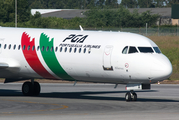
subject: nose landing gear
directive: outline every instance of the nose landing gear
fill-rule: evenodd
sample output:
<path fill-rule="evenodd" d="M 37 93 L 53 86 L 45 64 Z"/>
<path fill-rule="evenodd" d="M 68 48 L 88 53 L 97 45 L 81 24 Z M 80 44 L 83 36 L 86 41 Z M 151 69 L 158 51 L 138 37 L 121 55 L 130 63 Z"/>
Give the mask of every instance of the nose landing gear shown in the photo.
<path fill-rule="evenodd" d="M 131 92 L 127 92 L 125 96 L 125 98 L 127 102 L 132 101 L 137 101 L 137 94 L 133 91 L 129 91 Z"/>

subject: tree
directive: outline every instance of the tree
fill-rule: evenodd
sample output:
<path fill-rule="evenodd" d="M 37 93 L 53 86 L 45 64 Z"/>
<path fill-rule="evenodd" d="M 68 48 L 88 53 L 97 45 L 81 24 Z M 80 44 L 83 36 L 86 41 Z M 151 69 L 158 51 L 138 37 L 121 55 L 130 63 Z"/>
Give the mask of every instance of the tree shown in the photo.
<path fill-rule="evenodd" d="M 156 3 L 152 3 L 156 6 L 154 7 L 163 7 L 163 4 L 164 0 L 155 0 Z"/>
<path fill-rule="evenodd" d="M 96 7 L 95 6 L 95 1 L 97 0 L 85 0 L 87 1 L 87 5 L 86 8 L 89 9 Z"/>
<path fill-rule="evenodd" d="M 11 13 L 14 13 L 13 0 L 4 0 L 6 1 L 1 1 L 0 4 L 1 5 L 0 12 L 1 10 L 0 16 L 3 18 L 0 18 L 2 22 L 10 22 L 14 20 L 14 17 L 11 17 L 14 15 Z"/>
<path fill-rule="evenodd" d="M 96 4 L 99 8 L 103 8 L 105 4 L 105 0 L 98 0 Z"/>
<path fill-rule="evenodd" d="M 118 7 L 118 3 L 117 0 L 106 0 L 105 3 L 106 6 L 113 8 L 117 8 Z"/>
<path fill-rule="evenodd" d="M 17 10 L 18 18 L 18 22 L 24 22 L 29 20 L 30 18 L 30 13 L 31 15 L 30 11 L 30 8 L 28 6 L 28 2 L 25 0 L 17 0 Z"/>
<path fill-rule="evenodd" d="M 138 6 L 138 4 L 136 0 L 122 0 L 121 5 L 122 5 L 126 8 L 137 8 Z"/>
<path fill-rule="evenodd" d="M 7 18 L 7 12 L 4 8 L 4 2 L 2 1 L 0 1 L 0 22 L 6 22 Z"/>
<path fill-rule="evenodd" d="M 121 7 L 120 8 L 116 10 L 117 9 L 92 9 L 86 12 L 85 11 L 86 19 L 86 27 L 144 27 L 147 22 L 149 25 L 150 26 L 154 25 L 156 21 L 159 16 L 157 15 L 151 15 L 151 12 L 149 11 L 147 11 L 141 14 L 140 15 L 136 9 L 132 14 L 127 8 Z"/>
<path fill-rule="evenodd" d="M 179 0 L 167 0 L 167 4 L 168 2 L 167 6 L 171 7 L 173 3 L 174 4 L 179 4 Z"/>
<path fill-rule="evenodd" d="M 152 6 L 153 6 L 153 2 L 152 4 L 153 0 L 138 0 L 138 4 L 140 8 L 148 8 Z"/>
<path fill-rule="evenodd" d="M 41 9 L 45 8 L 43 4 L 42 0 L 28 0 L 28 4 L 31 9 Z"/>
<path fill-rule="evenodd" d="M 1 0 L 0 3 L 0 21 L 5 23 L 6 22 L 14 22 L 15 20 L 15 0 L 3 0 L 3 1 Z M 17 14 L 18 22 L 24 22 L 29 20 L 30 18 L 30 10 L 28 6 L 28 4 L 26 0 L 17 0 Z"/>

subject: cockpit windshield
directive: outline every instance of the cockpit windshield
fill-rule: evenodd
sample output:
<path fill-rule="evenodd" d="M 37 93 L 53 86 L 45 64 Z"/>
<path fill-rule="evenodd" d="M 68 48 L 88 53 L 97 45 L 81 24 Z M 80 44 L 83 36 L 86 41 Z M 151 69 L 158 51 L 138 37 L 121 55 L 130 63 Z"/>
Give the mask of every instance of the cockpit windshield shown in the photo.
<path fill-rule="evenodd" d="M 137 49 L 135 48 L 137 47 L 131 46 L 129 48 L 129 53 L 128 51 L 129 54 L 134 53 L 138 53 Z"/>
<path fill-rule="evenodd" d="M 128 50 L 128 46 L 127 46 L 123 49 L 122 53 L 124 54 L 127 54 Z"/>
<path fill-rule="evenodd" d="M 153 49 L 150 47 L 138 47 L 139 51 L 142 53 L 154 53 Z"/>
<path fill-rule="evenodd" d="M 157 47 L 153 47 L 153 49 L 154 49 L 156 53 L 161 53 L 160 49 Z"/>
<path fill-rule="evenodd" d="M 161 53 L 160 49 L 157 47 L 152 47 L 154 48 L 150 47 L 141 47 L 129 46 L 125 46 L 122 51 L 122 54 L 128 54 L 135 53 L 139 53 L 140 50 L 140 53 L 155 53 L 153 52 L 157 53 Z"/>
<path fill-rule="evenodd" d="M 127 54 L 138 53 L 138 49 L 137 51 L 136 47 L 132 46 L 127 46 L 122 50 L 122 54 Z"/>

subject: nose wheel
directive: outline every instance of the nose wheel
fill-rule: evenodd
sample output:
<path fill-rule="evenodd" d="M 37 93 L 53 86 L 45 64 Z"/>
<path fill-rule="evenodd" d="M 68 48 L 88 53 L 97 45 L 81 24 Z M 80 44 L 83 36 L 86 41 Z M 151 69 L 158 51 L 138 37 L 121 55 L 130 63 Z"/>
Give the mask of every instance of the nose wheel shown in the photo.
<path fill-rule="evenodd" d="M 127 92 L 125 96 L 125 98 L 127 102 L 132 101 L 137 101 L 137 94 L 133 91 L 129 91 L 131 92 Z"/>

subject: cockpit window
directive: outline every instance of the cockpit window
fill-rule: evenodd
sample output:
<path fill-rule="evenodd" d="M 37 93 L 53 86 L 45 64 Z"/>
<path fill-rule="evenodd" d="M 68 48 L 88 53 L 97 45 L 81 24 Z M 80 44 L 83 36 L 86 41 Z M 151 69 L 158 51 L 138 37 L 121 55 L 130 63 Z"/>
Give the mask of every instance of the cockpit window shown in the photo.
<path fill-rule="evenodd" d="M 156 53 L 161 53 L 160 49 L 157 47 L 153 47 Z"/>
<path fill-rule="evenodd" d="M 138 53 L 137 49 L 135 48 L 137 47 L 130 46 L 128 54 L 129 52 L 129 54 L 134 53 Z"/>
<path fill-rule="evenodd" d="M 139 51 L 142 53 L 154 53 L 153 49 L 150 47 L 138 47 Z"/>
<path fill-rule="evenodd" d="M 122 54 L 127 54 L 128 48 L 128 46 L 127 46 L 123 49 Z"/>

